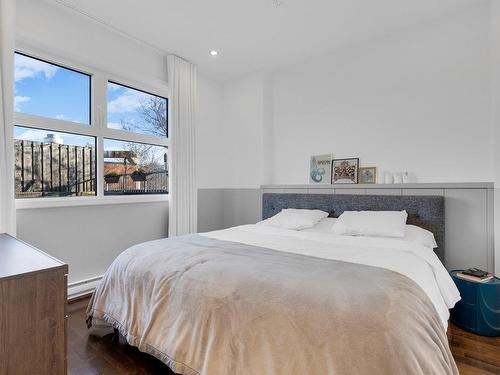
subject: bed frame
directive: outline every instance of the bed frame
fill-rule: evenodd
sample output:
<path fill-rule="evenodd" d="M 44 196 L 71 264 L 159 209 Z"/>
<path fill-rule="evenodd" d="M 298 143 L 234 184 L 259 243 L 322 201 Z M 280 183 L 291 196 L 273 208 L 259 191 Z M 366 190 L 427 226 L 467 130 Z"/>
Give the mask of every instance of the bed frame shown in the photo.
<path fill-rule="evenodd" d="M 393 210 L 406 210 L 408 214 L 407 223 L 419 226 L 430 231 L 434 234 L 438 246 L 434 251 L 444 265 L 444 239 L 445 227 L 444 196 L 403 196 L 381 195 L 353 195 L 331 194 L 305 194 L 283 193 L 264 193 L 262 199 L 262 218 L 266 219 L 278 213 L 284 208 L 317 209 L 329 212 L 331 217 L 337 217 L 347 210 L 361 210 L 376 211 Z"/>

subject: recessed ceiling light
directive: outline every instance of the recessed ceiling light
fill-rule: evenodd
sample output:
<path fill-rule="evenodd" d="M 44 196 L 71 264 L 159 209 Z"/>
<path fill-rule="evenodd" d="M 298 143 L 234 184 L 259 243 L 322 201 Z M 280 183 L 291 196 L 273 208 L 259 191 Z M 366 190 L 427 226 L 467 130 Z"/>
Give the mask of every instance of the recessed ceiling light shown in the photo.
<path fill-rule="evenodd" d="M 219 55 L 219 51 L 215 50 L 210 50 L 209 52 L 210 56 L 213 56 L 214 57 Z"/>

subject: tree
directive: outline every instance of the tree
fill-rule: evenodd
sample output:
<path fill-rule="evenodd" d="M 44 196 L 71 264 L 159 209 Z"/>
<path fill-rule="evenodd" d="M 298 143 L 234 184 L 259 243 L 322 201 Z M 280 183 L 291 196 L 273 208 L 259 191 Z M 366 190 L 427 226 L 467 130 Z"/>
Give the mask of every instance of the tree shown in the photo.
<path fill-rule="evenodd" d="M 127 151 L 130 151 L 138 161 L 137 167 L 142 169 L 149 173 L 159 169 L 163 169 L 163 152 L 161 153 L 158 152 L 158 146 L 148 145 L 150 144 L 135 143 L 129 142 L 126 146 Z"/>
<path fill-rule="evenodd" d="M 125 130 L 131 131 L 135 131 L 139 130 L 145 133 L 162 137 L 167 137 L 168 135 L 166 100 L 162 98 L 153 96 L 149 96 L 148 99 L 142 102 L 137 112 L 143 118 L 143 122 L 132 124 L 122 121 L 122 125 Z"/>
<path fill-rule="evenodd" d="M 137 111 L 143 121 L 133 124 L 122 120 L 123 129 L 134 132 L 141 131 L 145 133 L 167 138 L 168 133 L 166 100 L 159 97 L 150 96 L 142 103 Z M 148 172 L 160 169 L 164 170 L 164 160 L 163 158 L 164 152 L 159 152 L 158 146 L 131 142 L 127 144 L 126 148 L 137 156 L 139 162 L 138 166 Z"/>

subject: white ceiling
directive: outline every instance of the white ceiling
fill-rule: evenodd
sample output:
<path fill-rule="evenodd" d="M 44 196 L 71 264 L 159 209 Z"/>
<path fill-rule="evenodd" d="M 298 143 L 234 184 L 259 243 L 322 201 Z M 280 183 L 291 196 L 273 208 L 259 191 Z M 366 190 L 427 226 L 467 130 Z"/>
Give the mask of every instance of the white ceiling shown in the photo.
<path fill-rule="evenodd" d="M 52 0 L 73 7 L 136 38 L 167 52 L 177 54 L 197 64 L 201 72 L 218 80 L 225 80 L 256 71 L 268 71 L 331 52 L 348 45 L 409 26 L 421 24 L 453 12 L 488 2 L 488 0 L 142 0 Z M 208 51 L 215 48 L 221 52 L 217 58 L 210 57 Z"/>

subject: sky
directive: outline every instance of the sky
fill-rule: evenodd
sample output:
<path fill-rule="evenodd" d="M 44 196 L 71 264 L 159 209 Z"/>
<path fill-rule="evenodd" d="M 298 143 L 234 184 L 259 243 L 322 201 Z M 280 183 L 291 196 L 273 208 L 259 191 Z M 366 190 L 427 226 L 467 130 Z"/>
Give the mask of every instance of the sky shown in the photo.
<path fill-rule="evenodd" d="M 15 102 L 14 109 L 18 112 L 37 115 L 85 124 L 90 124 L 90 76 L 50 64 L 16 53 L 15 58 Z"/>
<path fill-rule="evenodd" d="M 14 132 L 14 138 L 16 139 L 34 141 L 42 142 L 46 138 L 47 134 L 53 134 L 57 136 L 57 138 L 62 140 L 62 144 L 76 146 L 91 146 L 95 147 L 96 140 L 95 137 L 72 134 L 53 131 L 49 131 L 24 127 L 16 126 Z"/>
<path fill-rule="evenodd" d="M 139 125 L 144 122 L 139 112 L 142 104 L 147 102 L 150 98 L 154 98 L 155 96 L 144 92 L 123 86 L 112 82 L 108 82 L 107 89 L 107 124 L 109 128 L 124 130 L 123 124 L 127 124 L 128 126 L 133 128 L 135 125 Z M 153 135 L 155 134 L 136 128 L 134 132 Z"/>
<path fill-rule="evenodd" d="M 14 110 L 17 112 L 36 115 L 73 122 L 90 125 L 90 98 L 91 76 L 16 53 L 15 58 L 15 91 Z M 142 116 L 138 111 L 143 103 L 154 95 L 113 83 L 108 81 L 107 94 L 108 101 L 107 106 L 108 110 L 107 123 L 109 128 L 122 129 L 124 123 L 133 128 L 135 123 L 139 125 L 143 122 Z M 80 146 L 89 145 L 95 145 L 95 137 L 90 137 L 58 132 L 16 127 L 15 132 L 15 138 L 42 142 L 48 133 L 57 133 L 62 139 L 64 144 Z M 122 150 L 127 143 L 113 140 L 105 140 L 105 150 Z M 136 132 L 149 134 L 140 129 L 135 129 Z"/>

